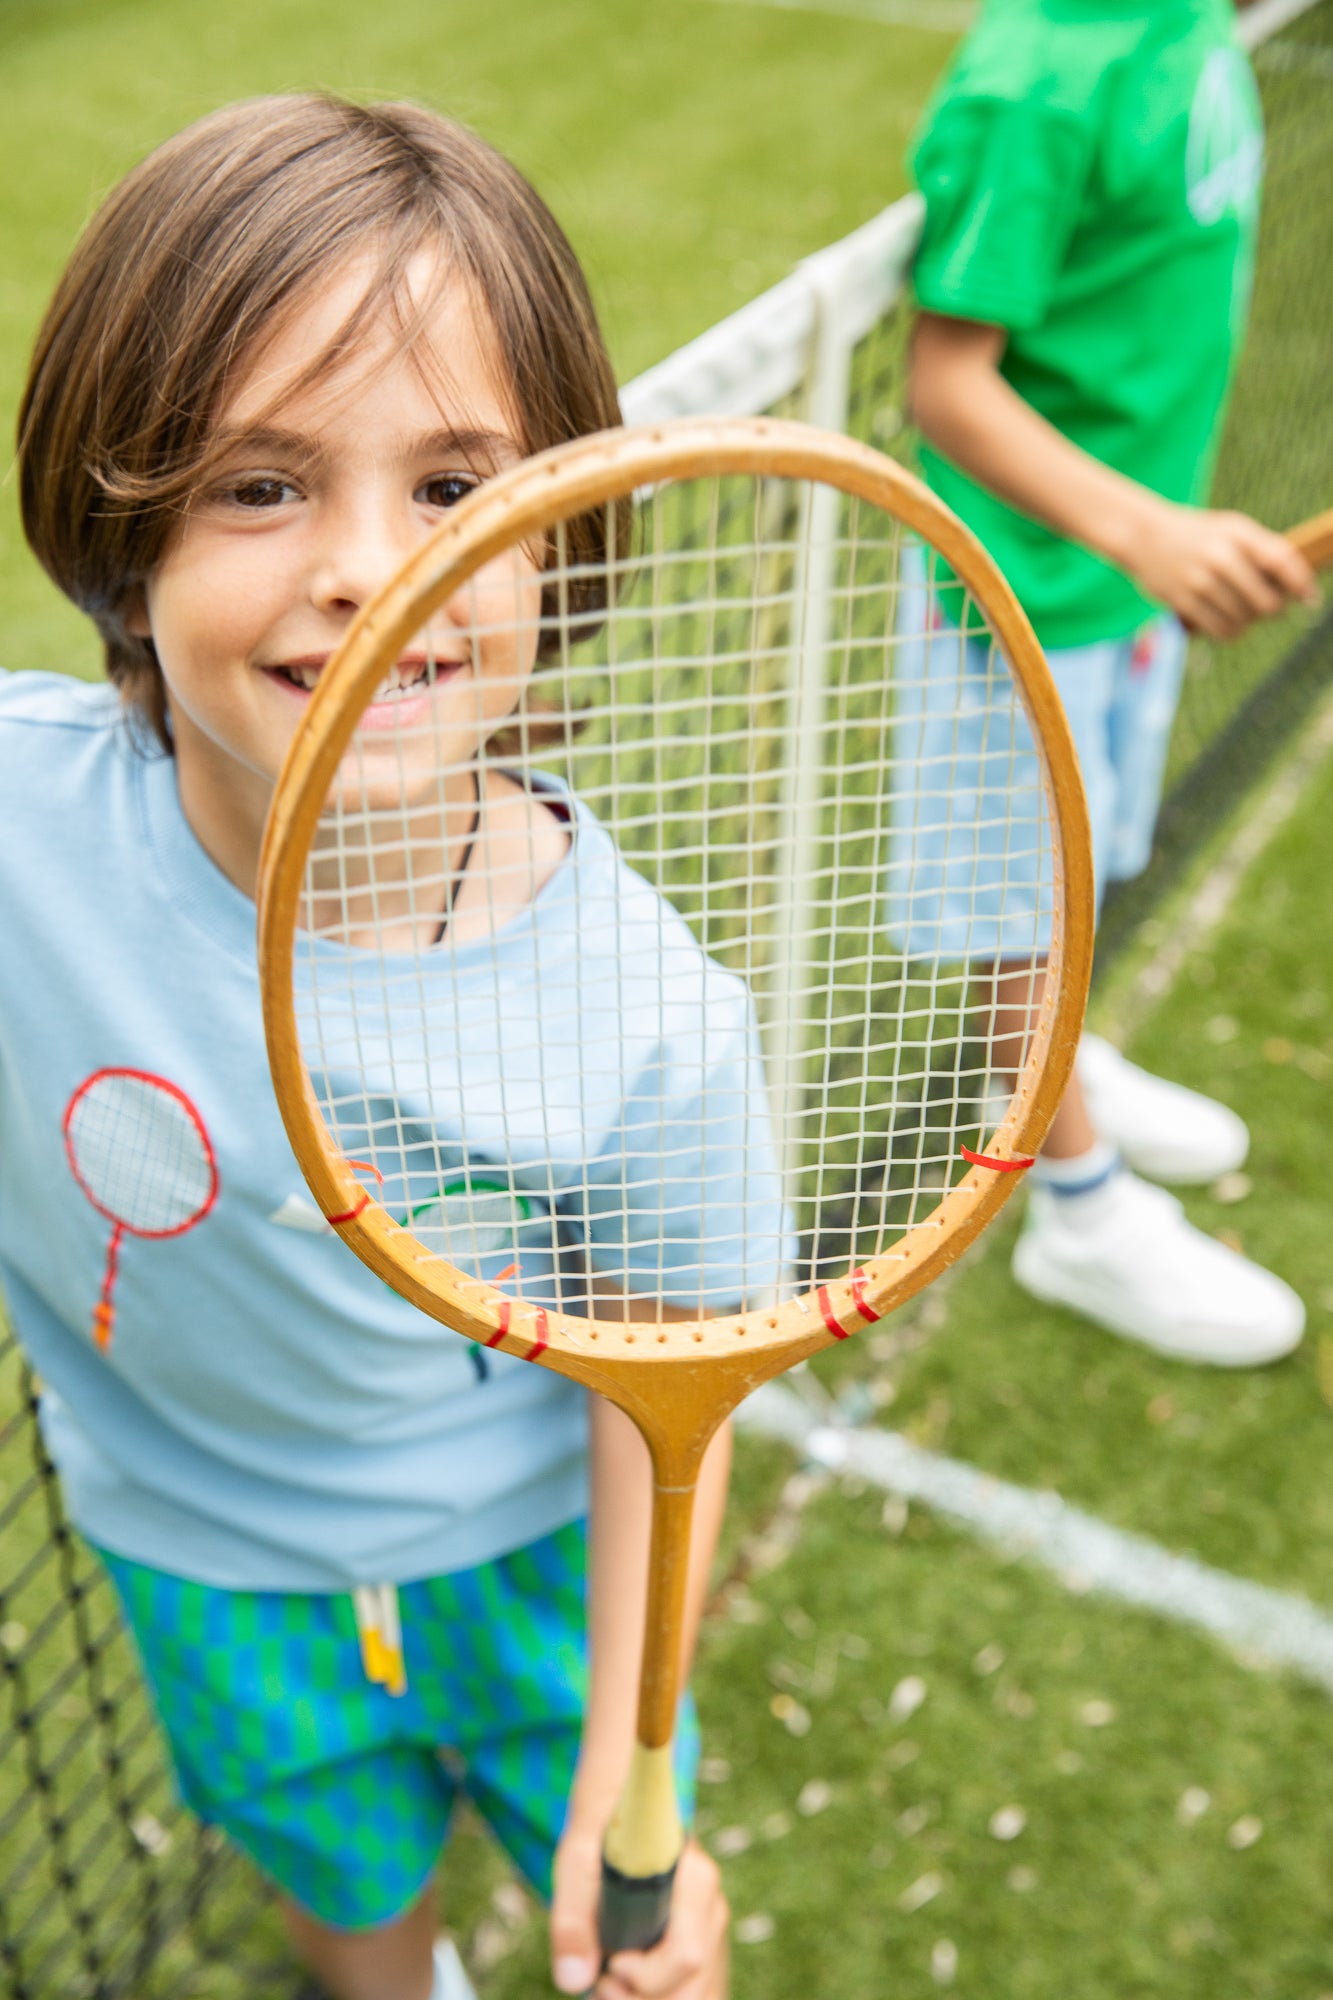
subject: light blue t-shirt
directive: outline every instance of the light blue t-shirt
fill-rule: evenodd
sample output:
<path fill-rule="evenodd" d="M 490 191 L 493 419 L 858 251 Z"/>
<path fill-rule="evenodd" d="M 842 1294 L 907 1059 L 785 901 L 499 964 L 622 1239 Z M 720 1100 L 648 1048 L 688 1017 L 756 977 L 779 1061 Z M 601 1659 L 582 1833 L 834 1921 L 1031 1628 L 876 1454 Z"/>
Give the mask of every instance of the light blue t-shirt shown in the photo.
<path fill-rule="evenodd" d="M 498 1352 L 481 1353 L 395 1296 L 328 1231 L 307 1192 L 273 1099 L 262 1034 L 252 904 L 209 860 L 182 816 L 172 760 L 134 747 L 113 691 L 48 674 L 0 678 L 0 1285 L 45 1388 L 44 1423 L 74 1522 L 92 1539 L 125 1556 L 224 1587 L 307 1590 L 444 1573 L 490 1559 L 545 1534 L 586 1508 L 585 1396 L 561 1377 Z M 505 1074 L 506 1114 L 521 1130 L 524 1075 L 535 1165 L 505 1176 L 485 1143 L 498 1106 L 483 1045 L 431 1052 L 466 1081 L 461 1130 L 432 1138 L 431 1173 L 384 1190 L 391 1212 L 435 1203 L 457 1258 L 465 1237 L 481 1276 L 519 1266 L 523 1297 L 571 1300 L 569 1269 L 586 1260 L 681 1305 L 735 1306 L 771 1280 L 788 1249 L 752 1011 L 744 984 L 715 965 L 579 802 L 568 800 L 571 852 L 527 912 L 472 954 L 479 995 L 490 998 L 490 1045 L 520 1052 Z M 93 1335 L 111 1256 L 115 1331 L 105 1354 Z M 122 1159 L 127 1106 L 145 1164 L 126 1175 Z M 395 1112 L 411 1127 L 411 1082 L 398 1063 Z M 542 1008 L 542 1066 L 523 1068 Z M 666 1190 L 643 1166 L 669 1160 Z"/>

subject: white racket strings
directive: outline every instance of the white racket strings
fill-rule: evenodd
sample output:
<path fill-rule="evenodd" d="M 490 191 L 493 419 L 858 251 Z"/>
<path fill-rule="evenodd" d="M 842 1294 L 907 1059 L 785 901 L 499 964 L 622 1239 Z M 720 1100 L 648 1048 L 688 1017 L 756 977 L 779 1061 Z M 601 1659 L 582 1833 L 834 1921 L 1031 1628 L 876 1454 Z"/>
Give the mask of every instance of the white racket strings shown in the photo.
<path fill-rule="evenodd" d="M 1056 859 L 1037 753 L 1008 667 L 965 588 L 887 513 L 814 481 L 730 476 L 669 483 L 495 558 L 442 605 L 371 702 L 341 768 L 309 860 L 296 965 L 296 1017 L 315 1090 L 338 1149 L 427 1252 L 513 1294 L 578 1314 L 597 1290 L 707 1314 L 767 1303 L 846 1274 L 924 1224 L 1000 1123 L 1035 1022 L 1054 920 Z"/>

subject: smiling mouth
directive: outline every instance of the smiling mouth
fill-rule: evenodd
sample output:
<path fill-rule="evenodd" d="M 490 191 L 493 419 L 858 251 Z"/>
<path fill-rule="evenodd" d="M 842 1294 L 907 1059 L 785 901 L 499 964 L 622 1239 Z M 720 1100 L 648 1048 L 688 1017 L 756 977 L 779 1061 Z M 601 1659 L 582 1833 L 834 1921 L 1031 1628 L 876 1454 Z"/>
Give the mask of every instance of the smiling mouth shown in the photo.
<path fill-rule="evenodd" d="M 392 702 L 407 694 L 438 684 L 455 673 L 465 663 L 455 660 L 432 660 L 420 655 L 409 655 L 395 664 L 376 688 L 369 705 L 376 706 Z M 317 687 L 327 664 L 325 659 L 297 660 L 278 664 L 264 671 L 305 695 Z"/>

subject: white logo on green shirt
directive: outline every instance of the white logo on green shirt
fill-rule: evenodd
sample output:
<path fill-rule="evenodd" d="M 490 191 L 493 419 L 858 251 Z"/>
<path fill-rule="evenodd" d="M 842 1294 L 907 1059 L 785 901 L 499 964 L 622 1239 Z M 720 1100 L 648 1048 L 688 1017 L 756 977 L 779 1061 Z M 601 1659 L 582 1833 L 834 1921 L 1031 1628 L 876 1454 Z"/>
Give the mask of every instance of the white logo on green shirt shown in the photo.
<path fill-rule="evenodd" d="M 1196 222 L 1208 227 L 1228 215 L 1251 216 L 1257 204 L 1263 164 L 1263 136 L 1255 106 L 1255 87 L 1247 59 L 1236 48 L 1213 49 L 1202 66 L 1191 105 L 1186 150 L 1186 200 Z"/>

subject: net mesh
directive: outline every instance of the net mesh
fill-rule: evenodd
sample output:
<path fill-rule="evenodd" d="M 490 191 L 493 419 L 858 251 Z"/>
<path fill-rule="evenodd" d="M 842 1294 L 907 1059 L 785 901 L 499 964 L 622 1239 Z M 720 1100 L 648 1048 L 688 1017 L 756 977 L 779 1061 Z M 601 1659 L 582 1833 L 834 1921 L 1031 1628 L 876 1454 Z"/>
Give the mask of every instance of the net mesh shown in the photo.
<path fill-rule="evenodd" d="M 552 564 L 540 578 L 526 554 L 497 559 L 432 615 L 419 648 L 376 695 L 342 765 L 308 865 L 296 1003 L 305 1057 L 338 1151 L 374 1172 L 379 1200 L 435 1256 L 539 1304 L 586 1314 L 589 1270 L 603 1289 L 707 1316 L 802 1293 L 892 1248 L 932 1216 L 1002 1118 L 1038 998 L 1060 876 L 1036 747 L 1008 666 L 967 590 L 889 514 L 819 483 L 747 476 L 688 480 L 641 494 L 630 533 L 616 516 L 558 527 Z M 496 1236 L 496 1174 L 528 1212 Z M 465 1191 L 476 1172 L 486 1197 L 473 1213 Z M 588 538 L 609 549 L 601 562 L 578 553 Z"/>
<path fill-rule="evenodd" d="M 255 1885 L 252 1873 L 173 1800 L 159 1738 L 105 1578 L 66 1524 L 36 1421 L 34 1388 L 13 1339 L 0 1332 L 0 1770 L 15 1774 L 0 1799 L 0 1987 L 9 1999 L 181 2000 L 200 1992 L 294 1994 L 300 1982 L 255 1939 Z M 1333 241 L 1326 219 L 1333 94 L 1333 0 L 1324 0 L 1255 52 L 1267 123 L 1268 165 L 1254 316 L 1219 468 L 1216 497 L 1282 524 L 1327 505 L 1326 470 L 1332 459 L 1325 358 L 1327 300 L 1333 291 Z M 1194 650 L 1173 753 L 1171 784 L 1150 873 L 1108 901 L 1100 933 L 1103 959 L 1140 919 L 1327 685 L 1333 656 L 1327 628 L 1293 643 L 1293 628 L 1265 626 L 1236 648 Z M 911 452 L 902 399 L 906 315 L 892 308 L 859 343 L 853 357 L 851 431 L 899 457 Z"/>

